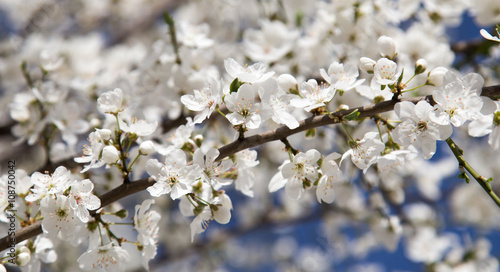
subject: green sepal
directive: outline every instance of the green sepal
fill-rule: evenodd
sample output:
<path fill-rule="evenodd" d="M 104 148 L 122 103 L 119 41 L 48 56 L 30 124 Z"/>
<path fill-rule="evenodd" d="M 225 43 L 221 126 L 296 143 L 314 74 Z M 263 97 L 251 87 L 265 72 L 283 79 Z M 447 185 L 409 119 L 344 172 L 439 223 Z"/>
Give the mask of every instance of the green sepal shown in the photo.
<path fill-rule="evenodd" d="M 403 68 L 400 76 L 399 77 L 397 83 L 398 81 L 398 85 L 400 85 L 402 81 L 404 73 L 404 68 Z"/>
<path fill-rule="evenodd" d="M 237 92 L 241 85 L 245 84 L 244 83 L 239 81 L 238 78 L 235 78 L 230 85 L 230 93 L 232 93 Z"/>

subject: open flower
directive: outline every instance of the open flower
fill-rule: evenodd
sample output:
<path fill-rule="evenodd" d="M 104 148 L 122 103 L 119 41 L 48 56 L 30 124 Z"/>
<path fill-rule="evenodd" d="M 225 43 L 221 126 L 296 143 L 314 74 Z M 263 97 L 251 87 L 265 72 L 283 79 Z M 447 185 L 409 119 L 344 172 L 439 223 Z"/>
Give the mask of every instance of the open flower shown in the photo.
<path fill-rule="evenodd" d="M 135 205 L 134 227 L 138 232 L 138 242 L 145 247 L 142 252 L 143 258 L 143 265 L 146 270 L 150 270 L 149 269 L 148 261 L 153 258 L 156 254 L 156 246 L 159 229 L 158 224 L 162 216 L 157 212 L 149 209 L 154 200 L 149 199 L 144 201 L 141 205 Z"/>
<path fill-rule="evenodd" d="M 231 76 L 231 80 L 238 78 L 238 81 L 251 84 L 263 82 L 273 76 L 275 72 L 266 72 L 267 68 L 266 64 L 260 63 L 256 63 L 250 66 L 242 66 L 232 58 L 224 60 L 224 66 L 227 72 Z"/>
<path fill-rule="evenodd" d="M 375 66 L 374 69 L 374 79 L 378 84 L 383 85 L 387 85 L 396 83 L 397 80 L 399 76 L 400 75 L 396 73 L 397 65 L 395 62 L 390 60 L 386 58 L 382 58 L 377 61 Z"/>
<path fill-rule="evenodd" d="M 203 111 L 194 117 L 194 124 L 201 123 L 210 116 L 215 109 L 222 101 L 222 96 L 223 92 L 219 81 L 214 78 L 209 77 L 208 86 L 200 90 L 194 90 L 194 95 L 184 95 L 181 97 L 181 101 L 189 110 L 196 111 Z"/>
<path fill-rule="evenodd" d="M 319 108 L 324 106 L 332 100 L 335 94 L 335 89 L 331 86 L 322 86 L 318 85 L 317 80 L 311 79 L 306 82 L 304 82 L 300 85 L 299 92 L 302 98 L 295 98 L 290 101 L 292 105 L 298 108 L 303 108 L 309 112 L 314 109 Z"/>
<path fill-rule="evenodd" d="M 113 89 L 115 90 L 111 90 L 104 93 L 100 95 L 97 101 L 99 110 L 104 113 L 116 114 L 124 109 L 122 107 L 123 95 L 123 91 L 118 88 Z"/>
<path fill-rule="evenodd" d="M 69 196 L 69 205 L 74 211 L 76 215 L 81 221 L 85 223 L 89 221 L 90 217 L 88 210 L 95 210 L 99 208 L 101 204 L 100 199 L 92 193 L 94 185 L 89 179 L 87 179 L 80 181 L 76 181 L 71 184 L 71 190 Z"/>
<path fill-rule="evenodd" d="M 341 63 L 333 62 L 328 69 L 328 73 L 324 69 L 320 69 L 320 73 L 325 80 L 330 84 L 338 91 L 347 91 L 363 83 L 365 79 L 356 80 L 359 75 L 357 67 L 353 65 L 349 64 L 345 65 L 345 66 Z"/>
<path fill-rule="evenodd" d="M 304 153 L 300 153 L 295 156 L 291 162 L 289 160 L 285 161 L 281 167 L 279 172 L 272 178 L 269 184 L 269 191 L 274 192 L 284 187 L 288 196 L 293 199 L 299 199 L 304 195 L 305 189 L 311 187 L 318 177 L 317 162 L 320 159 L 321 155 L 317 150 L 312 149 Z"/>
<path fill-rule="evenodd" d="M 323 159 L 322 167 L 321 168 L 322 176 L 319 180 L 316 192 L 317 201 L 321 203 L 321 201 L 328 203 L 332 203 L 334 199 L 334 191 L 333 185 L 339 182 L 342 178 L 342 173 L 339 168 L 335 160 L 341 157 L 338 153 L 334 152 Z"/>
<path fill-rule="evenodd" d="M 434 111 L 430 116 L 433 121 L 442 125 L 451 124 L 457 128 L 469 120 L 473 120 L 479 117 L 479 113 L 483 105 L 483 102 L 480 96 L 484 82 L 484 80 L 479 74 L 473 73 L 469 74 L 463 78 L 459 78 L 456 73 L 450 71 L 445 74 L 443 86 L 442 88 L 434 91 L 432 95 L 434 100 L 438 104 L 434 107 L 439 110 Z"/>
<path fill-rule="evenodd" d="M 71 208 L 67 197 L 63 195 L 57 195 L 58 198 L 48 197 L 44 199 L 41 204 L 41 213 L 43 217 L 42 224 L 42 229 L 50 238 L 54 238 L 59 234 L 61 238 L 66 241 L 74 240 L 74 239 L 78 240 L 80 233 L 85 226 L 81 220 L 75 214 L 74 210 Z"/>
<path fill-rule="evenodd" d="M 416 105 L 407 101 L 396 103 L 395 112 L 402 121 L 393 132 L 393 138 L 398 143 L 405 146 L 413 145 L 421 149 L 425 159 L 430 159 L 433 155 L 435 153 L 437 140 L 444 140 L 452 134 L 452 129 L 451 125 L 441 125 L 432 121 L 430 117 L 434 110 L 432 106 L 425 101 L 421 101 Z"/>
<path fill-rule="evenodd" d="M 108 244 L 91 249 L 84 253 L 79 257 L 77 261 L 79 265 L 80 269 L 87 271 L 97 271 L 101 272 L 116 271 L 123 271 L 130 260 L 129 252 L 118 246 L 114 246 L 112 243 L 108 243 Z"/>
<path fill-rule="evenodd" d="M 379 135 L 377 132 L 367 132 L 362 140 L 357 140 L 351 143 L 351 149 L 350 149 L 342 155 L 341 162 L 346 158 L 350 156 L 352 162 L 359 168 L 366 171 L 372 164 L 376 163 L 381 153 L 384 149 L 385 145 L 378 139 Z"/>
<path fill-rule="evenodd" d="M 170 193 L 171 198 L 175 200 L 180 197 L 191 191 L 192 185 L 198 177 L 202 175 L 201 169 L 199 165 L 187 165 L 185 152 L 179 149 L 174 149 L 167 154 L 165 158 L 165 163 L 161 163 L 155 159 L 148 160 L 146 164 L 146 171 L 158 182 L 146 189 L 152 196 L 156 197 Z"/>
<path fill-rule="evenodd" d="M 225 101 L 227 108 L 232 112 L 226 115 L 226 117 L 233 125 L 243 125 L 250 129 L 257 129 L 261 124 L 264 119 L 259 112 L 261 107 L 260 108 L 260 103 L 256 103 L 255 97 L 256 93 L 255 86 L 248 84 L 242 84 L 236 93 L 232 93 L 225 97 Z"/>
<path fill-rule="evenodd" d="M 202 179 L 212 185 L 215 190 L 219 190 L 222 185 L 229 185 L 232 181 L 232 180 L 220 177 L 222 174 L 227 171 L 231 168 L 233 164 L 231 160 L 224 160 L 221 162 L 215 162 L 220 153 L 218 149 L 210 148 L 205 155 L 201 149 L 194 150 L 193 159 L 193 164 L 198 165 L 202 168 Z"/>
<path fill-rule="evenodd" d="M 62 194 L 69 184 L 70 172 L 63 166 L 59 166 L 52 175 L 44 174 L 37 172 L 33 173 L 31 177 L 31 182 L 36 186 L 31 190 L 32 194 L 28 195 L 25 199 L 31 202 L 39 200 L 49 195 Z"/>

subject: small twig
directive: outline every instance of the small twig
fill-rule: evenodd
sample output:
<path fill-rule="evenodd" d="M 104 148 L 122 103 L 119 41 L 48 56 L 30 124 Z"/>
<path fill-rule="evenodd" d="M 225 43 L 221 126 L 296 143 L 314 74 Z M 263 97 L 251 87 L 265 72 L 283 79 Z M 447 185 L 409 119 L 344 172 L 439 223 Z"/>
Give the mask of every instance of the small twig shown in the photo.
<path fill-rule="evenodd" d="M 488 194 L 499 207 L 500 207 L 500 199 L 492 189 L 490 182 L 483 176 L 479 175 L 467 162 L 464 158 L 462 149 L 459 148 L 450 137 L 446 141 L 448 145 L 457 159 L 459 163 L 459 166 L 463 167 L 465 169 L 472 175 Z"/>

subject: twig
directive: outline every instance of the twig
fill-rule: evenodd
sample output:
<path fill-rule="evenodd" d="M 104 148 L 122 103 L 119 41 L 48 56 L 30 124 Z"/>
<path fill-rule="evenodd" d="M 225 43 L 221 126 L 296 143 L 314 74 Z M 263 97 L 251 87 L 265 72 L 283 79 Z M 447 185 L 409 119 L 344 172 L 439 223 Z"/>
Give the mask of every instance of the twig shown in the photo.
<path fill-rule="evenodd" d="M 446 141 L 448 145 L 457 159 L 459 163 L 460 166 L 466 169 L 483 188 L 498 206 L 500 207 L 500 199 L 492 189 L 490 182 L 485 177 L 478 174 L 468 163 L 464 158 L 463 156 L 463 152 L 454 142 L 451 138 L 447 138 Z"/>

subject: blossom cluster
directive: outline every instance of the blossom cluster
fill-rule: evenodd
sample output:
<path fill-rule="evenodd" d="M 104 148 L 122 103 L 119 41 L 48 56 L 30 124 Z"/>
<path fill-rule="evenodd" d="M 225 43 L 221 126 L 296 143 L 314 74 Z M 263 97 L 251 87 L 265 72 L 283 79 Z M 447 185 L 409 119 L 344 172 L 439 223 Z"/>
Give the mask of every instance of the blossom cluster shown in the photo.
<path fill-rule="evenodd" d="M 331 262 L 363 256 L 380 246 L 392 252 L 402 245 L 408 259 L 438 271 L 465 270 L 498 271 L 499 261 L 490 255 L 490 242 L 483 238 L 464 243 L 441 225 L 450 217 L 440 213 L 441 199 L 447 200 L 447 210 L 457 222 L 493 228 L 500 228 L 499 214 L 482 192 L 467 186 L 472 175 L 494 200 L 498 185 L 484 177 L 499 175 L 496 165 L 500 148 L 500 102 L 482 94 L 484 86 L 498 83 L 497 65 L 500 53 L 499 37 L 481 29 L 480 49 L 488 48 L 490 57 L 464 60 L 478 63 L 460 65 L 459 46 L 450 46 L 446 29 L 459 25 L 466 11 L 485 27 L 499 22 L 499 1 L 450 0 L 400 1 L 180 1 L 174 14 L 162 13 L 164 22 L 155 24 L 159 9 L 173 10 L 166 3 L 142 1 L 92 1 L 79 3 L 80 13 L 74 14 L 74 6 L 57 2 L 53 19 L 45 26 L 56 33 L 22 31 L 23 37 L 0 43 L 0 52 L 6 59 L 0 70 L 10 80 L 1 82 L 0 128 L 9 127 L 15 141 L 4 149 L 13 153 L 19 148 L 26 148 L 34 158 L 17 171 L 15 188 L 18 228 L 39 224 L 43 234 L 18 243 L 16 251 L 17 265 L 28 271 L 39 271 L 42 263 L 55 263 L 62 253 L 70 255 L 76 246 L 86 248 L 73 255 L 74 265 L 85 271 L 120 271 L 143 268 L 149 270 L 152 258 L 174 258 L 192 245 L 216 252 L 216 244 L 227 244 L 224 253 L 237 265 L 245 266 L 244 261 L 263 257 L 239 245 L 224 242 L 223 234 L 207 230 L 213 223 L 242 226 L 235 233 L 273 223 L 294 222 L 320 214 L 329 250 L 341 241 L 347 246 L 333 249 L 335 259 L 308 250 L 295 254 L 291 240 L 277 239 L 270 257 L 306 271 L 328 271 Z M 0 10 L 10 10 L 14 29 L 38 24 L 37 16 L 54 5 L 43 0 L 38 7 L 12 3 L 0 4 Z M 0 194 L 0 222 L 8 223 L 7 175 L 0 177 Z M 457 172 L 467 182 L 444 192 L 443 179 Z M 143 25 L 144 17 L 151 17 L 151 28 L 143 31 L 124 28 L 134 24 Z M 355 240 L 342 232 L 349 227 L 363 226 Z M 125 34 L 110 33 L 96 27 L 101 22 L 110 22 L 109 29 L 121 29 Z M 441 150 L 444 140 L 453 152 L 453 158 Z M 24 12 L 34 17 L 28 23 L 18 22 Z M 216 267 L 190 267 L 184 269 L 215 271 Z M 212 254 L 199 254 L 200 264 Z M 119 202 L 123 198 L 139 191 L 147 191 Z M 129 261 L 136 256 L 141 259 L 140 265 Z M 55 250 L 59 247 L 67 249 L 68 254 Z M 469 140 L 468 136 L 488 139 Z M 366 271 L 362 266 L 351 270 Z"/>

